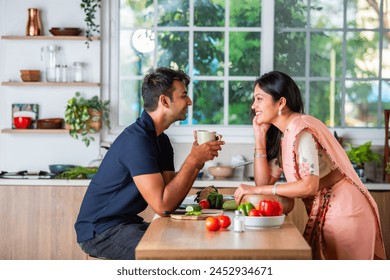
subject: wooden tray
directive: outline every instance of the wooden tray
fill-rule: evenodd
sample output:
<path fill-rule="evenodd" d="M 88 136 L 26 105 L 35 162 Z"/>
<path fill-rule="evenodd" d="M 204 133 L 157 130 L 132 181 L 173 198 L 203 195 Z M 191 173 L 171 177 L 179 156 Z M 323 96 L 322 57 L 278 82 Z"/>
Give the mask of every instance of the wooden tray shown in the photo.
<path fill-rule="evenodd" d="M 223 214 L 224 212 L 223 210 L 217 209 L 206 209 L 202 210 L 202 212 L 203 213 L 197 216 L 191 216 L 183 214 L 171 214 L 171 218 L 173 219 L 182 220 L 204 220 L 208 217 L 213 216 L 219 216 Z"/>

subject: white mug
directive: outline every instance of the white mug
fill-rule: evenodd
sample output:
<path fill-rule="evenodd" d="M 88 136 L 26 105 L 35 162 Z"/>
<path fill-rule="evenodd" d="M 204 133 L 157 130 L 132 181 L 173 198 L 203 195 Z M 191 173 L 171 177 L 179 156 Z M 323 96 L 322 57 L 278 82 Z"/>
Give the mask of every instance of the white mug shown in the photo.
<path fill-rule="evenodd" d="M 196 135 L 197 133 L 197 141 L 199 145 L 200 145 L 207 142 L 219 140 L 221 139 L 221 135 L 216 133 L 215 131 L 201 130 L 197 130 Z"/>

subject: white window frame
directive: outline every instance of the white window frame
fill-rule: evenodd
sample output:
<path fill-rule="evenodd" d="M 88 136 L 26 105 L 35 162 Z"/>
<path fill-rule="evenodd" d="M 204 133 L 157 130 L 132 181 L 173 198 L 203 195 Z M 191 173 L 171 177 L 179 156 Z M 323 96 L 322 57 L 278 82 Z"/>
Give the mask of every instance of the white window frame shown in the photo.
<path fill-rule="evenodd" d="M 126 126 L 118 126 L 118 114 L 119 110 L 114 108 L 118 108 L 119 92 L 118 80 L 115 78 L 119 76 L 119 64 L 117 60 L 119 48 L 119 1 L 102 1 L 101 14 L 102 72 L 102 98 L 111 101 L 111 111 L 110 116 L 112 129 L 103 129 L 101 135 L 103 142 L 112 143 Z M 242 143 L 244 144 L 253 143 L 253 130 L 251 125 L 194 125 L 178 126 L 174 124 L 166 131 L 173 143 L 193 143 L 193 131 L 197 129 L 212 129 L 223 135 L 225 141 L 229 143 Z M 274 11 L 274 0 L 258 0 L 262 2 L 261 42 L 268 42 L 262 45 L 261 51 L 260 74 L 273 70 L 273 49 L 274 27 L 273 23 Z M 384 145 L 384 129 L 376 128 L 329 128 L 350 143 L 355 144 L 361 144 L 369 140 L 375 145 Z M 191 82 L 189 89 L 189 95 L 192 99 L 193 94 Z M 228 39 L 225 48 L 225 55 L 228 55 Z M 228 93 L 225 92 L 224 99 L 228 98 Z M 225 106 L 225 116 L 228 108 Z M 225 90 L 228 91 L 228 86 L 225 86 Z M 245 77 L 234 77 L 238 79 Z M 226 79 L 225 83 L 229 83 Z"/>

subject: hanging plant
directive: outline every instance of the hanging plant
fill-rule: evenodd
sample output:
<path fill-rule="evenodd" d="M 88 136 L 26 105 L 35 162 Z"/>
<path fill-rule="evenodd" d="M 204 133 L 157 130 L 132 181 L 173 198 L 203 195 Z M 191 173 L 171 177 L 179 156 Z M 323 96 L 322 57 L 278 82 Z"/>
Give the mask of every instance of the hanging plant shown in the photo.
<path fill-rule="evenodd" d="M 100 9 L 101 5 L 101 0 L 81 0 L 81 2 L 80 6 L 83 11 L 85 15 L 84 21 L 85 21 L 87 25 L 86 34 L 87 40 L 86 42 L 88 49 L 94 33 L 94 32 L 99 33 L 100 33 L 100 25 L 95 23 L 96 19 L 95 15 L 98 9 Z"/>

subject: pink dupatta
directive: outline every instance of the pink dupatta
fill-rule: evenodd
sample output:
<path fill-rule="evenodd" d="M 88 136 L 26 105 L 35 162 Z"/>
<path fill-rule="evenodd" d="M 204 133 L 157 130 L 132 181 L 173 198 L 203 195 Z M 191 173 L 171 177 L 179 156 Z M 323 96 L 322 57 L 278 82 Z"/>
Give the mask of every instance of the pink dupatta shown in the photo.
<path fill-rule="evenodd" d="M 381 231 L 379 216 L 377 206 L 374 200 L 365 186 L 361 181 L 351 164 L 343 148 L 337 141 L 330 131 L 320 120 L 308 115 L 301 115 L 291 121 L 284 134 L 282 141 L 282 147 L 283 169 L 287 182 L 293 182 L 301 179 L 300 176 L 297 161 L 297 147 L 295 144 L 298 133 L 305 129 L 311 132 L 318 142 L 326 152 L 332 161 L 337 165 L 339 169 L 354 186 L 364 195 L 371 205 L 372 210 L 375 214 L 377 227 L 375 245 L 375 259 L 386 259 Z M 304 236 L 307 241 L 313 248 L 313 258 L 322 258 L 323 247 L 322 236 L 322 227 L 325 219 L 327 206 L 330 195 L 329 190 L 325 188 L 314 197 L 303 199 L 309 216 L 305 231 Z"/>

